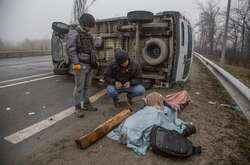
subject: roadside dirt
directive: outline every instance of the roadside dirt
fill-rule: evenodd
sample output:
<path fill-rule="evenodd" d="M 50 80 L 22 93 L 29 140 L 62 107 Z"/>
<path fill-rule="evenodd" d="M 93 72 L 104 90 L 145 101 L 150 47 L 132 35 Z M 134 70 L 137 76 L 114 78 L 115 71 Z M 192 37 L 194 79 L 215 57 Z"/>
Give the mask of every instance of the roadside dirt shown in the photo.
<path fill-rule="evenodd" d="M 25 160 L 25 164 L 40 165 L 76 165 L 80 164 L 89 165 L 111 165 L 115 164 L 126 165 L 136 164 L 141 165 L 160 165 L 165 164 L 178 165 L 182 164 L 189 165 L 193 164 L 206 165 L 246 165 L 250 164 L 250 125 L 241 112 L 238 112 L 219 106 L 221 104 L 232 104 L 233 102 L 226 92 L 207 70 L 195 59 L 192 68 L 192 74 L 190 79 L 184 87 L 192 97 L 193 102 L 182 111 L 180 116 L 183 120 L 192 122 L 197 128 L 197 133 L 188 138 L 196 145 L 201 145 L 203 148 L 202 154 L 198 155 L 182 160 L 165 158 L 154 154 L 149 150 L 145 156 L 139 156 L 125 146 L 120 144 L 105 137 L 85 150 L 78 149 L 73 140 L 86 133 L 120 110 L 114 110 L 111 99 L 106 96 L 94 104 L 99 107 L 99 111 L 87 113 L 85 119 L 77 119 L 69 125 L 63 126 L 63 130 L 58 131 L 55 140 L 51 140 L 44 146 L 37 149 L 30 155 L 26 156 Z M 168 90 L 153 89 L 146 92 L 154 91 L 158 91 L 165 94 L 180 90 L 183 87 L 178 87 Z M 142 102 L 137 97 L 135 110 L 142 107 Z M 207 103 L 210 101 L 217 103 L 215 105 Z"/>

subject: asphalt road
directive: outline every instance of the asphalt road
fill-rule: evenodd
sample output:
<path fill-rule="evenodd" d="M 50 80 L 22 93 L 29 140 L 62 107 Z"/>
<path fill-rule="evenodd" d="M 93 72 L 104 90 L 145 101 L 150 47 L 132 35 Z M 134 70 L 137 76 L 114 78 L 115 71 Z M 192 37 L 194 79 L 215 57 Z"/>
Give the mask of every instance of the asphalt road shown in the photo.
<path fill-rule="evenodd" d="M 42 130 L 42 131 L 28 138 L 17 144 L 13 144 L 5 140 L 4 138 L 16 132 L 32 125 L 64 110 L 72 106 L 73 104 L 72 92 L 74 85 L 72 76 L 54 76 L 52 72 L 52 64 L 50 56 L 42 56 L 40 57 L 31 57 L 15 58 L 1 59 L 0 64 L 0 139 L 0 165 L 9 165 L 20 164 L 23 160 L 24 155 L 29 155 L 37 145 L 42 143 L 40 142 L 44 140 L 39 140 L 40 134 L 45 134 L 49 137 L 53 136 L 54 132 L 50 130 L 50 128 Z M 90 95 L 91 94 L 98 91 L 98 89 L 91 89 Z M 56 123 L 55 126 L 60 128 L 60 124 Z"/>
<path fill-rule="evenodd" d="M 182 87 L 177 87 L 173 89 L 151 89 L 146 92 L 156 91 L 165 95 L 183 89 L 187 90 L 192 99 L 192 104 L 188 105 L 178 116 L 185 121 L 193 122 L 197 129 L 197 133 L 188 138 L 196 145 L 201 145 L 203 148 L 202 154 L 183 160 L 169 159 L 156 155 L 149 151 L 146 156 L 139 156 L 125 146 L 118 143 L 107 138 L 103 138 L 85 150 L 81 150 L 77 148 L 74 140 L 93 129 L 101 123 L 127 106 L 126 103 L 118 109 L 112 105 L 112 100 L 106 95 L 97 100 L 94 104 L 98 108 L 98 112 L 85 112 L 85 118 L 81 119 L 72 114 L 72 109 L 73 102 L 72 93 L 74 84 L 71 76 L 56 76 L 51 73 L 52 69 L 51 60 L 49 56 L 42 57 L 30 57 L 6 59 L 1 59 L 0 66 L 0 165 L 73 165 L 84 164 L 99 165 L 114 164 L 129 165 L 133 164 L 144 165 L 160 165 L 164 164 L 187 165 L 200 164 L 198 165 L 217 164 L 227 165 L 242 164 L 249 164 L 250 160 L 250 126 L 243 114 L 228 108 L 221 107 L 220 104 L 231 104 L 233 103 L 224 90 L 199 62 L 195 59 L 192 68 L 192 73 L 188 82 Z M 99 91 L 104 88 L 95 81 L 90 90 L 90 95 L 94 95 Z M 132 108 L 135 112 L 144 106 L 141 98 L 136 98 Z M 121 101 L 125 101 L 122 95 Z"/>

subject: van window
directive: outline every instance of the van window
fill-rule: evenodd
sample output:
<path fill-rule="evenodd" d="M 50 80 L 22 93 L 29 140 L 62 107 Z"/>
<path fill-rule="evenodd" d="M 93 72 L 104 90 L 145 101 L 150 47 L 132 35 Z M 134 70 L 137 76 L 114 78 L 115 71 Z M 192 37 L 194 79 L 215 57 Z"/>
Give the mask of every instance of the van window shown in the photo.
<path fill-rule="evenodd" d="M 192 30 L 190 26 L 188 26 L 188 52 L 187 57 L 190 58 L 191 58 L 192 54 L 192 48 L 193 47 L 192 43 L 193 45 L 192 40 Z"/>
<path fill-rule="evenodd" d="M 182 35 L 181 33 L 182 37 L 182 46 L 184 46 L 185 37 L 184 39 L 185 35 L 185 29 L 183 21 L 181 24 L 181 31 Z"/>

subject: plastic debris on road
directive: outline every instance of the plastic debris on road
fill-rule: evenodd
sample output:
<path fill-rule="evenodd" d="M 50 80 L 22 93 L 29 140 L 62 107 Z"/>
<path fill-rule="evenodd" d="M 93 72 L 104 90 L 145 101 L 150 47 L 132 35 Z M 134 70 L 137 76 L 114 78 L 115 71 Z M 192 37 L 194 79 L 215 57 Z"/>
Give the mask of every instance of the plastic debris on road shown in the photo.
<path fill-rule="evenodd" d="M 200 95 L 200 92 L 195 92 L 196 95 Z"/>
<path fill-rule="evenodd" d="M 29 112 L 28 115 L 34 115 L 36 113 L 34 112 Z"/>
<path fill-rule="evenodd" d="M 10 107 L 6 107 L 6 111 L 8 111 L 12 109 Z"/>
<path fill-rule="evenodd" d="M 209 100 L 208 104 L 214 105 L 218 104 L 216 102 L 210 101 Z"/>
<path fill-rule="evenodd" d="M 28 91 L 24 93 L 27 95 L 31 94 L 31 92 L 28 92 Z"/>
<path fill-rule="evenodd" d="M 234 111 L 238 111 L 237 112 L 241 111 L 239 106 L 237 105 L 224 104 L 220 104 L 220 106 L 228 108 Z"/>

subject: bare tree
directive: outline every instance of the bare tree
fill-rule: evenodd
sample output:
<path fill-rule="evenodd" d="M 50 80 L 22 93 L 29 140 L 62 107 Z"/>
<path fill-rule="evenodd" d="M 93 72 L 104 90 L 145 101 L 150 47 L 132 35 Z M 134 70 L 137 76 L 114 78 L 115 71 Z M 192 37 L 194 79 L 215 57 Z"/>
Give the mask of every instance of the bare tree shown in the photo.
<path fill-rule="evenodd" d="M 228 28 L 229 16 L 230 12 L 231 0 L 228 0 L 227 9 L 226 15 L 226 19 L 224 33 L 223 39 L 222 50 L 220 61 L 220 65 L 224 65 L 225 63 L 226 48 L 227 44 Z"/>
<path fill-rule="evenodd" d="M 71 22 L 72 23 L 76 24 L 77 23 L 79 18 L 83 13 L 88 12 L 89 8 L 97 1 L 95 0 L 90 1 L 87 5 L 87 0 L 74 0 L 73 9 L 73 14 Z"/>
<path fill-rule="evenodd" d="M 206 52 L 208 49 L 209 53 L 209 54 L 213 54 L 215 43 L 217 37 L 220 37 L 220 35 L 218 35 L 218 27 L 217 27 L 219 12 L 220 12 L 220 8 L 219 8 L 217 3 L 216 3 L 212 0 L 213 1 L 208 1 L 206 5 L 201 4 L 203 3 L 198 2 L 198 5 L 201 11 L 199 19 L 199 21 L 197 24 L 199 28 L 199 33 L 200 45 L 201 49 L 205 50 Z"/>
<path fill-rule="evenodd" d="M 4 47 L 4 43 L 2 39 L 0 37 L 0 50 L 3 50 L 5 46 Z"/>
<path fill-rule="evenodd" d="M 72 23 L 77 23 L 78 20 L 81 15 L 85 12 L 86 12 L 86 6 L 87 0 L 74 0 L 73 9 L 73 16 Z"/>
<path fill-rule="evenodd" d="M 238 45 L 240 34 L 240 27 L 236 21 L 231 19 L 230 18 L 229 25 L 229 32 L 228 37 L 229 41 L 231 41 L 233 45 L 233 54 L 236 55 L 238 54 Z"/>
<path fill-rule="evenodd" d="M 247 34 L 249 34 L 250 30 L 250 0 L 238 0 L 238 6 L 236 7 L 232 10 L 233 14 L 233 17 L 231 17 L 231 22 L 232 22 L 237 25 L 240 29 L 240 34 L 239 32 L 240 38 L 240 45 L 241 43 L 240 53 L 241 57 L 244 53 L 245 49 L 245 45 L 248 44 L 250 44 L 245 40 L 248 40 L 248 38 L 246 38 Z"/>

